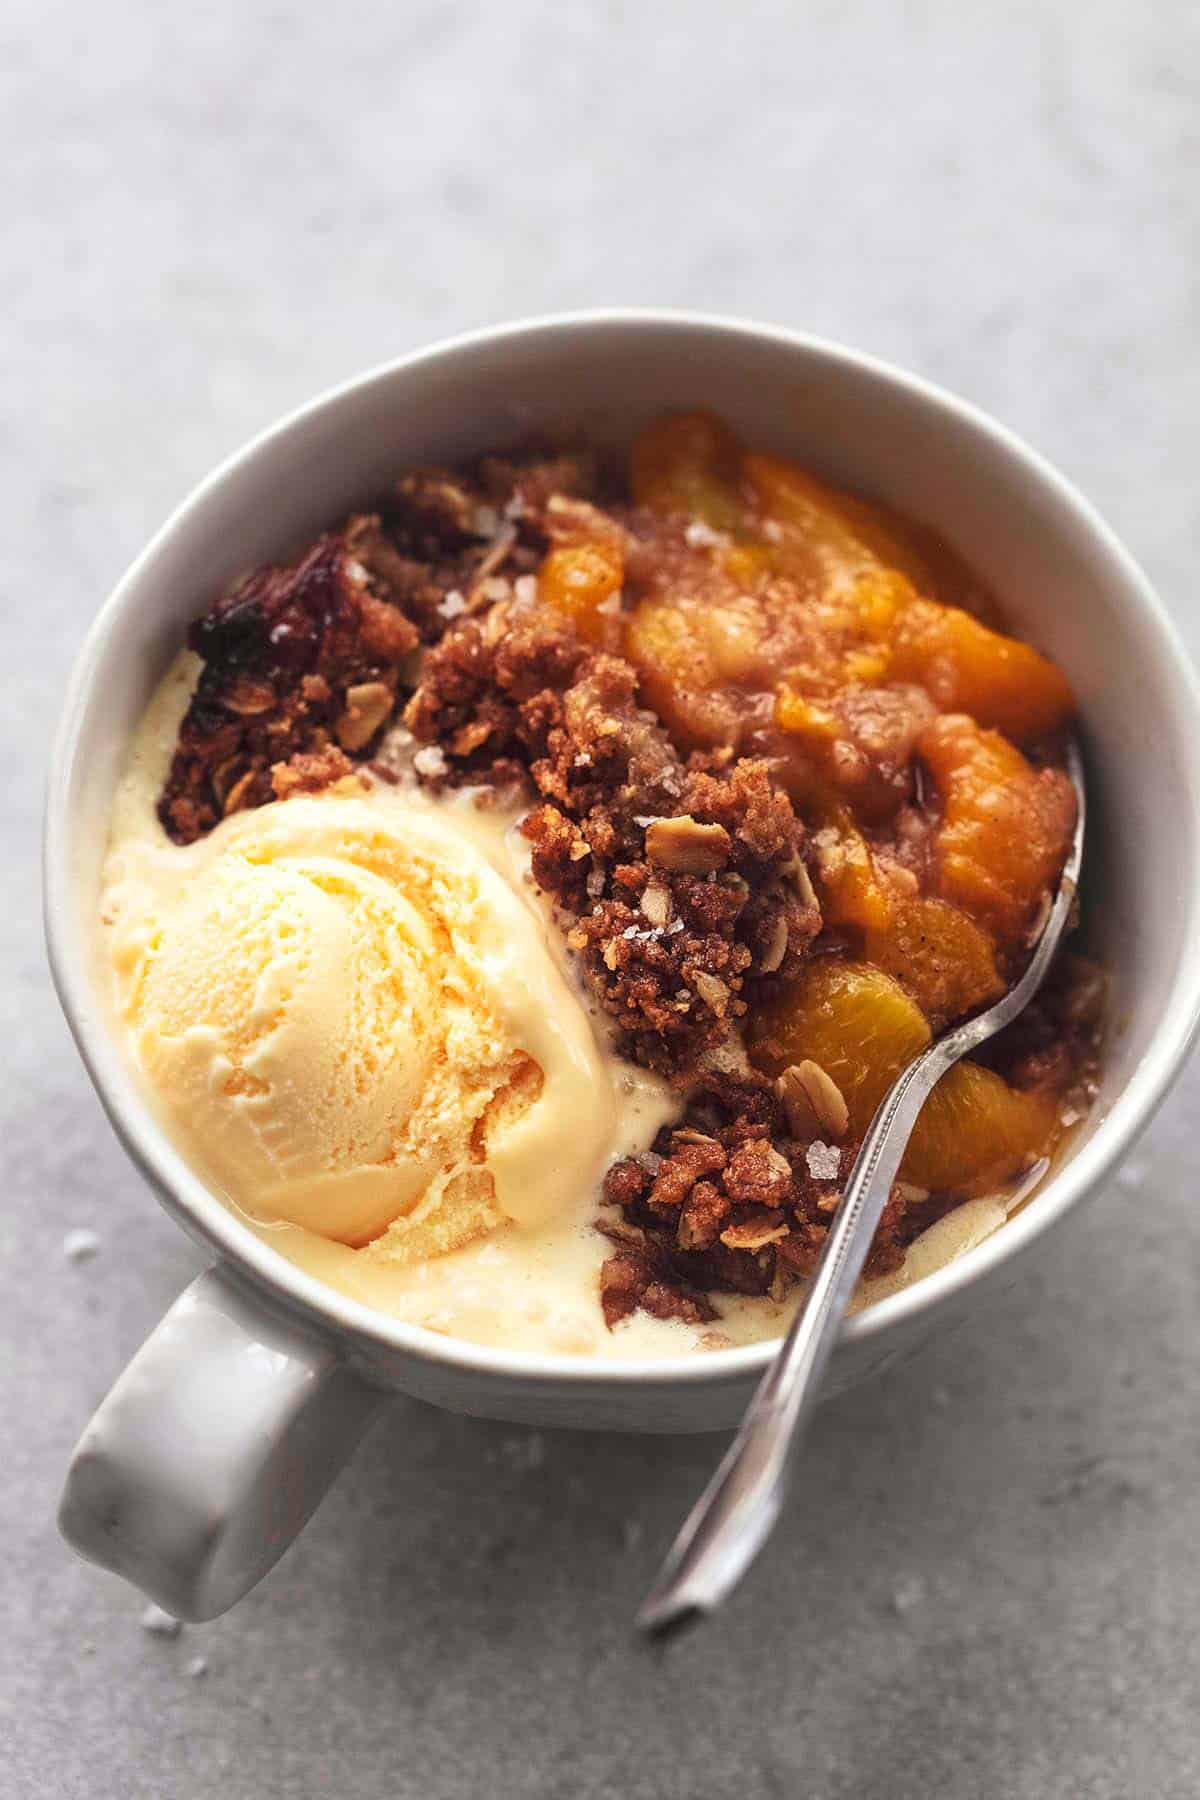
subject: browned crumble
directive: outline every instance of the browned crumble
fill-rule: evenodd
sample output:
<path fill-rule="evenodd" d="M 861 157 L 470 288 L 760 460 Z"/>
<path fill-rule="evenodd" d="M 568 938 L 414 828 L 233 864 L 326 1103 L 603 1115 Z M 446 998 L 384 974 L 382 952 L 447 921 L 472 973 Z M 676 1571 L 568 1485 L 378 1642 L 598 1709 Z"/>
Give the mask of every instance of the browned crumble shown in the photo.
<path fill-rule="evenodd" d="M 485 456 L 469 470 L 417 470 L 404 475 L 374 513 L 355 515 L 292 563 L 255 570 L 209 608 L 187 639 L 204 663 L 158 806 L 164 828 L 177 843 L 193 842 L 229 813 L 329 786 L 361 768 L 394 782 L 390 729 L 401 721 L 426 753 L 414 765 L 425 786 L 519 786 L 532 803 L 523 823 L 536 884 L 551 897 L 588 987 L 615 1024 L 624 1053 L 677 1082 L 684 1116 L 647 1151 L 608 1170 L 599 1227 L 613 1246 L 600 1275 L 603 1312 L 610 1327 L 636 1309 L 701 1325 L 718 1317 L 711 1294 L 783 1295 L 814 1268 L 858 1145 L 817 1136 L 821 1123 L 748 1064 L 737 1024 L 751 1006 L 797 973 L 823 926 L 809 873 L 839 851 L 827 832 L 808 836 L 768 761 L 727 748 L 684 756 L 639 697 L 636 671 L 606 643 L 585 642 L 565 616 L 537 603 L 535 573 L 548 546 L 611 533 L 620 543 L 628 580 L 645 593 L 687 571 L 700 584 L 705 570 L 681 523 L 626 507 L 587 454 Z M 1086 1105 L 1101 1005 L 1093 966 L 1064 959 L 1054 983 L 988 1056 L 1016 1084 L 1075 1085 Z M 895 1184 L 866 1265 L 870 1274 L 896 1267 L 912 1239 L 959 1199 Z M 894 757 L 876 755 L 873 778 L 901 791 L 909 776 L 914 707 L 907 701 L 892 724 L 885 695 L 863 696 L 863 719 L 850 722 L 877 752 L 895 736 Z M 887 855 L 896 882 L 922 876 L 931 819 L 919 786 L 899 809 Z"/>

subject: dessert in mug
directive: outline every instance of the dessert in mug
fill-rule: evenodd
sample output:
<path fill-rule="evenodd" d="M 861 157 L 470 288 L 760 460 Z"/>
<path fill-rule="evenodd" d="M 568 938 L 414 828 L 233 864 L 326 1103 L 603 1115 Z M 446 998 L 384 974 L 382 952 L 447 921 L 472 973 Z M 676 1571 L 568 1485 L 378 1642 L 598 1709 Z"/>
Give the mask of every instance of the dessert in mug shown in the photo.
<path fill-rule="evenodd" d="M 890 1081 L 934 1033 L 996 999 L 1020 972 L 1063 864 L 1074 824 L 1074 794 L 1060 764 L 1075 705 L 1066 677 L 1036 649 L 1001 632 L 990 594 L 940 539 L 778 457 L 747 450 L 716 417 L 692 412 L 652 422 L 620 461 L 576 450 L 485 455 L 463 469 L 419 469 L 291 560 L 246 574 L 198 620 L 141 725 L 116 801 L 101 909 L 105 943 L 129 1053 L 165 1123 L 212 1187 L 279 1251 L 350 1295 L 413 1323 L 487 1343 L 611 1356 L 666 1355 L 778 1335 L 816 1259 L 858 1145 Z M 860 1301 L 896 1289 L 978 1241 L 1026 1194 L 1092 1096 L 1105 981 L 1093 963 L 1068 951 L 1034 1004 L 985 1054 L 948 1072 L 922 1113 L 875 1239 Z"/>

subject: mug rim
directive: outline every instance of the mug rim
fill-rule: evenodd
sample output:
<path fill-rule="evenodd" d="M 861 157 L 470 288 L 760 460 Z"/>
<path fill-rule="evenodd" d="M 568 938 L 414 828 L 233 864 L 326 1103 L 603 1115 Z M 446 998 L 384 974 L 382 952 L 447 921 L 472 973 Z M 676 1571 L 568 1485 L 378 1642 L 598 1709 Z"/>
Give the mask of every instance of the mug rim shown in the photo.
<path fill-rule="evenodd" d="M 413 1357 L 466 1373 L 585 1386 L 727 1382 L 759 1373 L 775 1354 L 778 1338 L 689 1357 L 603 1358 L 502 1348 L 455 1338 L 392 1317 L 351 1298 L 276 1253 L 209 1189 L 177 1150 L 142 1096 L 101 1010 L 71 900 L 69 791 L 94 672 L 119 617 L 135 605 L 143 578 L 184 521 L 284 439 L 354 396 L 429 364 L 489 345 L 580 331 L 620 334 L 649 327 L 761 342 L 802 353 L 891 389 L 958 423 L 1018 467 L 1084 532 L 1121 579 L 1126 604 L 1148 625 L 1184 706 L 1200 719 L 1200 685 L 1174 623 L 1140 567 L 1089 501 L 1039 453 L 984 411 L 924 378 L 823 337 L 779 326 L 683 309 L 615 307 L 553 313 L 470 330 L 392 358 L 328 388 L 253 436 L 192 488 L 126 570 L 96 615 L 75 658 L 52 747 L 47 780 L 43 853 L 45 931 L 52 978 L 81 1058 L 119 1140 L 173 1218 L 270 1298 L 320 1330 L 337 1332 L 388 1356 Z M 1066 1159 L 1024 1209 L 976 1246 L 940 1269 L 844 1321 L 840 1345 L 862 1345 L 924 1314 L 931 1314 L 1028 1246 L 1096 1189 L 1150 1119 L 1178 1072 L 1200 1028 L 1200 932 L 1188 932 L 1186 951 L 1148 1051 L 1088 1141 Z M 1193 805 L 1200 794 L 1200 739 L 1182 733 L 1177 747 L 1188 768 Z M 1193 915 L 1200 890 L 1200 852 L 1187 889 Z"/>

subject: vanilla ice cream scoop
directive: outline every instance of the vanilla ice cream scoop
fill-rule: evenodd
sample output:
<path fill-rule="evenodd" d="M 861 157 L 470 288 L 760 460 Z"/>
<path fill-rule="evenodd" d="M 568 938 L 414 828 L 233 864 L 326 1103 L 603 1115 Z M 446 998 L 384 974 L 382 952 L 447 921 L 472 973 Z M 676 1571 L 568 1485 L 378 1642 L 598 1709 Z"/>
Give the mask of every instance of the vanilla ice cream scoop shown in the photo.
<path fill-rule="evenodd" d="M 284 1220 L 347 1246 L 378 1240 L 398 1261 L 441 1255 L 508 1223 L 539 1225 L 599 1178 L 614 1139 L 613 1083 L 583 1008 L 549 953 L 542 923 L 494 867 L 466 815 L 328 794 L 288 800 L 228 819 L 203 842 L 182 850 L 118 854 L 112 874 L 112 959 L 133 1055 L 194 1161 L 243 1209 L 262 1219 Z"/>

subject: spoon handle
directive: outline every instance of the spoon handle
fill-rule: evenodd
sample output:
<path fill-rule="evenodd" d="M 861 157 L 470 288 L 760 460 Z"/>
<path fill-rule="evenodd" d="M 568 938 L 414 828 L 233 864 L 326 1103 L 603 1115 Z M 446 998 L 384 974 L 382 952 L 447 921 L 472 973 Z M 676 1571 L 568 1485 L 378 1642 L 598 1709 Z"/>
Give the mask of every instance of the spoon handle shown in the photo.
<path fill-rule="evenodd" d="M 782 1505 L 794 1448 L 816 1399 L 823 1374 L 918 1114 L 936 1083 L 950 1066 L 1015 1019 L 1039 988 L 1074 910 L 1083 850 L 1086 810 L 1083 763 L 1076 743 L 1067 745 L 1066 764 L 1076 795 L 1076 828 L 1059 886 L 1021 978 L 995 1004 L 929 1045 L 899 1076 L 882 1101 L 863 1142 L 829 1232 L 810 1290 L 757 1390 L 738 1433 L 705 1491 L 689 1514 L 636 1621 L 641 1628 L 654 1633 L 719 1604 L 744 1573 L 771 1532 Z"/>
<path fill-rule="evenodd" d="M 918 1113 L 947 1065 L 943 1044 L 933 1043 L 903 1071 L 884 1099 L 863 1142 L 832 1223 L 806 1301 L 796 1315 L 777 1355 L 761 1381 L 737 1436 L 684 1523 L 658 1579 L 637 1617 L 640 1628 L 658 1632 L 686 1615 L 714 1608 L 739 1580 L 771 1532 L 782 1505 L 793 1447 L 799 1443 L 803 1424 L 815 1402 L 824 1372 Z"/>

